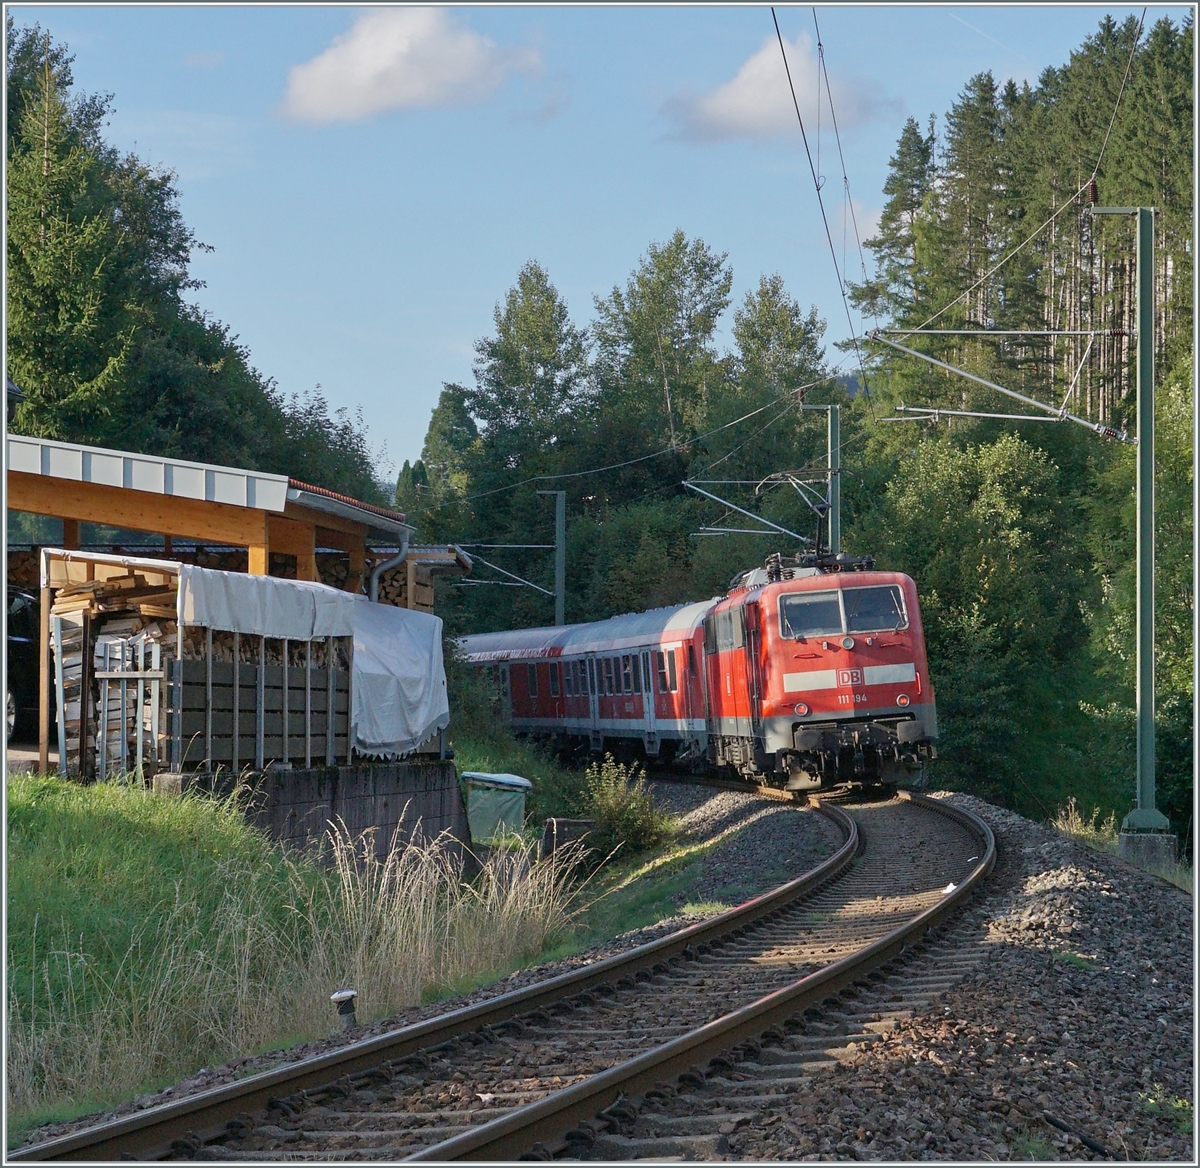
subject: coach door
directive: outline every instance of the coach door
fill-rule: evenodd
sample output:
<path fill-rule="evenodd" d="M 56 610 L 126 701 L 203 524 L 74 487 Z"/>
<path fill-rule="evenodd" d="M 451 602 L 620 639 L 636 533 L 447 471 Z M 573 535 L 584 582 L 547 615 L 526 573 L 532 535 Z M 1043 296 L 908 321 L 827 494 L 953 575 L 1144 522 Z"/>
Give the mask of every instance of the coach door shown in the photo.
<path fill-rule="evenodd" d="M 749 713 L 750 726 L 753 738 L 762 739 L 762 711 L 763 687 L 761 667 L 761 641 L 760 612 L 758 604 L 748 602 L 742 609 L 745 628 L 745 651 L 748 683 Z"/>
<path fill-rule="evenodd" d="M 506 663 L 500 665 L 498 669 L 498 678 L 500 693 L 502 720 L 507 724 L 511 724 L 512 710 L 510 672 L 510 666 Z"/>
<path fill-rule="evenodd" d="M 654 756 L 659 753 L 659 740 L 657 732 L 654 686 L 654 672 L 650 650 L 642 650 L 640 654 L 642 687 L 642 698 L 644 722 L 644 744 L 647 755 Z"/>
<path fill-rule="evenodd" d="M 603 736 L 600 725 L 598 682 L 600 678 L 595 655 L 590 655 L 586 658 L 587 684 L 589 699 L 590 725 L 590 745 L 593 750 L 599 750 L 603 743 Z"/>

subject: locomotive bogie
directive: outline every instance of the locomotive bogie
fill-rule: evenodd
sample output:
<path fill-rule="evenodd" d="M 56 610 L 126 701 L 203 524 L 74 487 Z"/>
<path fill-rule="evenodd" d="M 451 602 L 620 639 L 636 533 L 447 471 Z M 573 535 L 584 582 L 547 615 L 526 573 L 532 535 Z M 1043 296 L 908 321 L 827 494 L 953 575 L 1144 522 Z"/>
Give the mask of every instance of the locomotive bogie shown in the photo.
<path fill-rule="evenodd" d="M 469 636 L 459 642 L 466 660 L 494 668 L 505 718 L 516 733 L 543 735 L 624 757 L 701 762 L 792 790 L 810 790 L 842 783 L 887 784 L 904 781 L 920 785 L 925 764 L 936 755 L 937 724 L 915 585 L 898 572 L 799 570 L 746 575 L 751 584 L 714 600 L 581 625 Z"/>

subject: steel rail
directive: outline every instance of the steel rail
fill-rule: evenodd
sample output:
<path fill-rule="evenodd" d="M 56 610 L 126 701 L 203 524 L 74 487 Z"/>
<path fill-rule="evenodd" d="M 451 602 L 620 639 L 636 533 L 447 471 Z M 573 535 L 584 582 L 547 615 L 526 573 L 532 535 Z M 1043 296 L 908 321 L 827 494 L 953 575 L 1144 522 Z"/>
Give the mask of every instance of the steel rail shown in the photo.
<path fill-rule="evenodd" d="M 834 821 L 846 836 L 841 846 L 820 865 L 794 880 L 719 915 L 625 952 L 510 993 L 332 1051 L 73 1133 L 9 1151 L 8 1161 L 113 1160 L 130 1153 L 141 1159 L 157 1159 L 170 1155 L 172 1141 L 189 1135 L 208 1140 L 224 1132 L 227 1122 L 243 1113 L 265 1109 L 272 1099 L 330 1084 L 346 1076 L 369 1071 L 386 1062 L 505 1021 L 684 955 L 684 951 L 722 936 L 737 935 L 748 926 L 774 916 L 793 901 L 813 893 L 849 868 L 861 844 L 856 822 L 841 809 L 815 802 L 818 810 Z"/>
<path fill-rule="evenodd" d="M 967 880 L 905 924 L 850 955 L 668 1043 L 473 1129 L 424 1149 L 406 1158 L 415 1161 L 447 1161 L 461 1159 L 493 1161 L 516 1159 L 539 1143 L 554 1151 L 565 1146 L 564 1133 L 585 1119 L 592 1119 L 615 1102 L 687 1070 L 788 1019 L 859 980 L 894 957 L 958 909 L 993 869 L 996 853 L 992 830 L 974 815 L 930 799 L 902 792 L 899 797 L 960 823 L 978 835 L 984 845 L 983 854 Z"/>

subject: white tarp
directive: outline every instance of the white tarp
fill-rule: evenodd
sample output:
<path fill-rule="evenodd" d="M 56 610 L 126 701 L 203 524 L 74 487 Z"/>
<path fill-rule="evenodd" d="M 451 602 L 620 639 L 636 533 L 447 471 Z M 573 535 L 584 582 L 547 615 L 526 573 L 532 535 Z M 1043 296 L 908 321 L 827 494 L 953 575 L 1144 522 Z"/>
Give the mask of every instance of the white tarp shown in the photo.
<path fill-rule="evenodd" d="M 181 563 L 178 568 L 180 613 L 184 624 L 250 635 L 305 640 L 327 636 L 351 636 L 354 631 L 354 613 L 357 598 L 353 594 L 318 583 L 208 569 Z"/>
<path fill-rule="evenodd" d="M 448 725 L 449 716 L 442 646 L 442 620 L 431 615 L 370 602 L 367 598 L 316 583 L 242 574 L 180 565 L 180 611 L 185 624 L 266 637 L 302 640 L 328 636 L 353 636 L 352 721 L 355 751 L 375 756 L 394 757 L 409 753 Z"/>
<path fill-rule="evenodd" d="M 449 710 L 443 659 L 441 619 L 429 614 L 373 603 L 360 596 L 354 606 L 354 665 L 352 698 L 355 749 L 364 754 L 393 757 L 410 752 L 448 725 Z"/>

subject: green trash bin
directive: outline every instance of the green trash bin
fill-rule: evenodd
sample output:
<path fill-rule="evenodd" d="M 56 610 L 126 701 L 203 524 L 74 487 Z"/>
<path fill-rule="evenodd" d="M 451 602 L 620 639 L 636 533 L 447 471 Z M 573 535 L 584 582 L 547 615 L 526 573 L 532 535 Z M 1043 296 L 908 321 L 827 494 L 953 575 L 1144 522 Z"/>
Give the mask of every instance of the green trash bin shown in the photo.
<path fill-rule="evenodd" d="M 521 832 L 524 826 L 526 794 L 532 789 L 532 783 L 523 777 L 507 773 L 493 774 L 478 772 L 462 772 L 467 784 L 467 816 L 472 843 L 485 844 L 508 832 Z"/>

